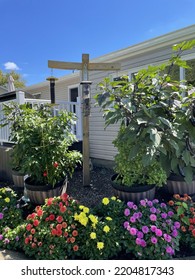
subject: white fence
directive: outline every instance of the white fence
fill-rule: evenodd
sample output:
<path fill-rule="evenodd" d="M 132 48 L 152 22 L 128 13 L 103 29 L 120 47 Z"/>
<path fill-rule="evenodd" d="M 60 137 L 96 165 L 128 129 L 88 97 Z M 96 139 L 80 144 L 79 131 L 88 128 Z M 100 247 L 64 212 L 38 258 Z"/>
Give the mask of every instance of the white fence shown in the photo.
<path fill-rule="evenodd" d="M 79 141 L 82 140 L 83 135 L 82 130 L 82 111 L 80 97 L 78 97 L 76 102 L 56 101 L 56 105 L 54 109 L 54 115 L 55 113 L 56 115 L 59 110 L 67 110 L 67 111 L 75 113 L 77 118 L 76 124 L 72 126 L 72 131 L 76 136 L 76 137 Z M 27 103 L 32 105 L 32 107 L 33 107 L 38 104 L 44 104 L 51 103 L 51 101 L 49 100 L 35 99 L 28 99 L 24 97 L 24 92 L 20 91 L 16 93 L 16 99 L 11 101 L 18 102 L 20 104 L 22 104 Z M 0 143 L 11 143 L 9 139 L 10 131 L 9 125 L 8 125 L 1 128 L 0 129 Z M 5 103 L 9 103 L 10 101 L 5 101 L 1 103 L 0 104 L 0 119 L 1 121 L 4 117 L 3 110 L 3 104 Z"/>

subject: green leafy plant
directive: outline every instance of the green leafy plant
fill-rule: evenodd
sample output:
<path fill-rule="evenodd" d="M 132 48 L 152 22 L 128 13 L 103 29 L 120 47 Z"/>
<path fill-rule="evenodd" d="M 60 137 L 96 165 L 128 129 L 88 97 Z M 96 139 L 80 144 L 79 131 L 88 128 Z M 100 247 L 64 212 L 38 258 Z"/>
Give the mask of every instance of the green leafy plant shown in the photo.
<path fill-rule="evenodd" d="M 195 131 L 194 127 L 195 123 L 195 88 L 187 83 L 173 80 L 171 76 L 171 72 L 174 66 L 188 68 L 187 62 L 180 58 L 185 51 L 195 46 L 195 40 L 187 42 L 183 42 L 173 47 L 173 55 L 168 62 L 157 66 L 150 66 L 146 69 L 144 69 L 135 74 L 131 81 L 128 76 L 122 76 L 120 81 L 113 81 L 108 78 L 104 79 L 98 86 L 99 93 L 95 97 L 97 103 L 102 109 L 106 125 L 110 125 L 118 122 L 123 129 L 129 150 L 126 148 L 126 158 L 124 158 L 123 165 L 126 165 L 126 161 L 132 162 L 139 159 L 140 163 L 144 168 L 148 168 L 156 162 L 164 169 L 168 177 L 172 172 L 184 176 L 187 183 L 192 181 L 195 168 L 195 161 L 194 157 L 195 153 L 194 145 Z M 118 148 L 120 142 L 118 138 L 115 142 Z M 121 165 L 123 159 L 121 158 Z"/>
<path fill-rule="evenodd" d="M 5 105 L 4 110 L 8 124 L 11 122 L 11 140 L 16 143 L 13 149 L 12 155 L 14 166 L 19 168 L 24 174 L 28 174 L 30 176 L 33 183 L 42 185 L 49 184 L 53 186 L 62 179 L 69 175 L 71 176 L 77 164 L 81 162 L 81 154 L 77 151 L 70 151 L 69 148 L 76 140 L 77 142 L 75 135 L 71 131 L 71 127 L 75 122 L 76 119 L 73 113 L 65 111 L 61 111 L 56 115 L 53 114 L 52 106 L 44 105 L 32 108 L 27 104 L 21 105 L 11 103 Z"/>
<path fill-rule="evenodd" d="M 79 206 L 77 202 L 71 198 L 66 194 L 64 194 L 59 197 L 56 197 L 47 199 L 45 205 L 36 207 L 34 212 L 28 215 L 27 222 L 25 230 L 24 237 L 23 249 L 26 255 L 33 257 L 36 259 L 59 260 L 60 259 L 73 259 L 80 255 L 80 248 L 78 242 L 78 238 L 80 233 L 77 227 L 77 224 L 74 219 L 74 214 L 77 210 Z"/>
<path fill-rule="evenodd" d="M 11 188 L 7 187 L 2 187 L 4 188 L 0 188 L 0 234 L 6 226 L 6 228 L 8 227 L 12 229 L 14 228 L 22 222 L 22 212 L 19 206 L 17 195 Z"/>

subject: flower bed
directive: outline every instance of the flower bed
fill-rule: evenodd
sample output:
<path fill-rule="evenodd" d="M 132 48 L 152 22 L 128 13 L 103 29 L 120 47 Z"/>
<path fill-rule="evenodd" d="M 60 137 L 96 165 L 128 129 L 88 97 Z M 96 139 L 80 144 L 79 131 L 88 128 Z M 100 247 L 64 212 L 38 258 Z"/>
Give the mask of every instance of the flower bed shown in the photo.
<path fill-rule="evenodd" d="M 139 205 L 136 205 L 132 202 L 124 203 L 115 197 L 105 197 L 96 207 L 90 208 L 82 205 L 65 193 L 60 197 L 49 198 L 43 206 L 38 206 L 30 212 L 24 220 L 22 217 L 22 211 L 17 205 L 16 194 L 11 190 L 3 187 L 0 191 L 1 198 L 0 203 L 0 247 L 9 249 L 22 251 L 31 258 L 36 259 L 49 259 L 47 260 L 67 259 L 170 259 L 178 256 L 181 249 L 186 248 L 193 248 L 195 244 L 195 236 L 194 231 L 195 219 L 194 204 L 190 197 L 186 195 L 184 197 L 174 196 L 172 200 L 167 203 L 159 202 L 156 198 L 152 201 L 145 200 L 141 200 Z M 14 209 L 15 215 L 11 209 Z"/>

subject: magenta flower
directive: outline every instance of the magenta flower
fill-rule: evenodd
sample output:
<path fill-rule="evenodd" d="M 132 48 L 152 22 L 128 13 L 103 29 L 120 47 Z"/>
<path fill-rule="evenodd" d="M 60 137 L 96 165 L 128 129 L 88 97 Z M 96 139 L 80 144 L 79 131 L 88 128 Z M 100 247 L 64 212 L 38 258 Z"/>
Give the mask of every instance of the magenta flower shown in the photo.
<path fill-rule="evenodd" d="M 1 211 L 0 214 L 0 220 L 3 219 L 4 215 Z"/>
<path fill-rule="evenodd" d="M 154 232 L 156 231 L 157 227 L 153 225 L 151 227 L 151 231 Z"/>
<path fill-rule="evenodd" d="M 170 254 L 171 255 L 175 254 L 174 253 L 174 249 L 173 251 L 172 247 L 168 246 L 167 248 L 166 246 L 166 253 Z"/>
<path fill-rule="evenodd" d="M 133 216 L 136 220 L 137 219 L 139 218 L 139 214 L 138 213 L 134 213 Z"/>
<path fill-rule="evenodd" d="M 147 204 L 150 208 L 151 207 L 153 206 L 153 202 L 152 201 L 148 201 Z"/>
<path fill-rule="evenodd" d="M 174 224 L 175 228 L 178 229 L 180 228 L 180 224 L 177 220 Z"/>
<path fill-rule="evenodd" d="M 146 247 L 146 241 L 143 239 L 141 239 L 141 244 L 139 244 L 143 247 Z"/>
<path fill-rule="evenodd" d="M 137 205 L 134 204 L 133 207 L 134 210 L 137 210 Z"/>
<path fill-rule="evenodd" d="M 155 214 L 151 214 L 150 217 L 151 222 L 152 221 L 156 221 L 157 219 L 157 218 Z"/>
<path fill-rule="evenodd" d="M 165 219 L 167 218 L 167 213 L 164 213 L 164 211 L 161 215 L 162 218 Z"/>
<path fill-rule="evenodd" d="M 136 238 L 136 241 L 135 241 L 137 245 L 141 245 L 142 240 L 140 239 L 142 238 Z"/>
<path fill-rule="evenodd" d="M 162 235 L 163 234 L 161 229 L 156 229 L 155 232 L 156 236 L 161 237 Z"/>
<path fill-rule="evenodd" d="M 142 239 L 144 235 L 143 232 L 139 231 L 137 233 L 137 237 L 141 239 Z"/>
<path fill-rule="evenodd" d="M 157 238 L 153 236 L 152 238 L 151 236 L 151 241 L 154 245 L 155 244 L 158 242 Z"/>
<path fill-rule="evenodd" d="M 125 229 L 126 228 L 129 226 L 129 222 L 125 221 L 123 225 Z"/>
<path fill-rule="evenodd" d="M 165 233 L 166 234 L 163 234 L 164 239 L 168 242 L 171 242 L 172 238 L 171 236 Z"/>
<path fill-rule="evenodd" d="M 3 236 L 4 235 L 0 234 L 0 240 L 3 240 Z"/>
<path fill-rule="evenodd" d="M 127 202 L 127 206 L 131 209 L 133 208 L 134 203 L 132 202 Z"/>
<path fill-rule="evenodd" d="M 162 208 L 166 208 L 167 207 L 165 203 L 161 203 L 160 205 Z"/>
<path fill-rule="evenodd" d="M 174 237 L 177 237 L 178 236 L 178 232 L 177 229 L 174 229 L 172 233 L 173 238 Z"/>
<path fill-rule="evenodd" d="M 159 203 L 159 200 L 158 199 L 154 199 L 152 202 L 155 204 Z"/>
<path fill-rule="evenodd" d="M 137 229 L 132 227 L 131 229 L 130 227 L 130 234 L 134 236 L 135 234 L 136 236 L 137 230 Z"/>
<path fill-rule="evenodd" d="M 127 216 L 131 215 L 130 214 L 130 211 L 127 207 L 124 211 L 124 215 Z"/>
<path fill-rule="evenodd" d="M 146 201 L 144 200 L 140 200 L 140 205 L 145 206 L 146 206 Z"/>
<path fill-rule="evenodd" d="M 149 229 L 147 226 L 143 226 L 142 229 L 143 233 L 148 233 Z"/>
<path fill-rule="evenodd" d="M 173 211 L 169 211 L 168 214 L 169 217 L 172 217 L 174 215 Z"/>
<path fill-rule="evenodd" d="M 135 223 L 136 221 L 135 217 L 131 216 L 130 219 L 131 224 L 132 223 Z"/>
<path fill-rule="evenodd" d="M 155 212 L 156 214 L 157 209 L 155 207 L 151 207 L 150 210 L 150 212 L 154 214 Z"/>

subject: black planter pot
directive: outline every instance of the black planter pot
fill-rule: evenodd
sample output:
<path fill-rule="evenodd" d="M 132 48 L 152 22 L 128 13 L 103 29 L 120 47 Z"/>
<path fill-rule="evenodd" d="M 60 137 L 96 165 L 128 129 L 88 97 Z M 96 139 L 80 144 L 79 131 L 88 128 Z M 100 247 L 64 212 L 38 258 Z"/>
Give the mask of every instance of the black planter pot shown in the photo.
<path fill-rule="evenodd" d="M 184 195 L 184 194 L 193 195 L 195 194 L 195 177 L 194 177 L 192 182 L 189 184 L 185 181 L 183 176 L 180 176 L 175 174 L 171 174 L 167 181 L 167 188 L 169 192 L 169 193 L 173 194 L 177 194 Z"/>
<path fill-rule="evenodd" d="M 138 204 L 141 199 L 145 199 L 146 197 L 149 201 L 150 200 L 154 199 L 155 195 L 155 189 L 156 191 L 155 185 L 137 185 L 129 187 L 120 184 L 115 181 L 118 175 L 119 174 L 114 174 L 111 178 L 111 183 L 114 190 L 115 196 L 120 197 L 118 198 L 126 202 L 131 201 L 132 201 L 137 204 Z"/>
<path fill-rule="evenodd" d="M 31 203 L 38 205 L 42 205 L 45 203 L 45 199 L 52 197 L 59 196 L 67 191 L 67 183 L 68 183 L 67 179 L 63 180 L 58 183 L 53 187 L 50 185 L 34 185 L 30 177 L 29 177 L 25 179 L 25 184 L 26 194 L 29 199 Z"/>

